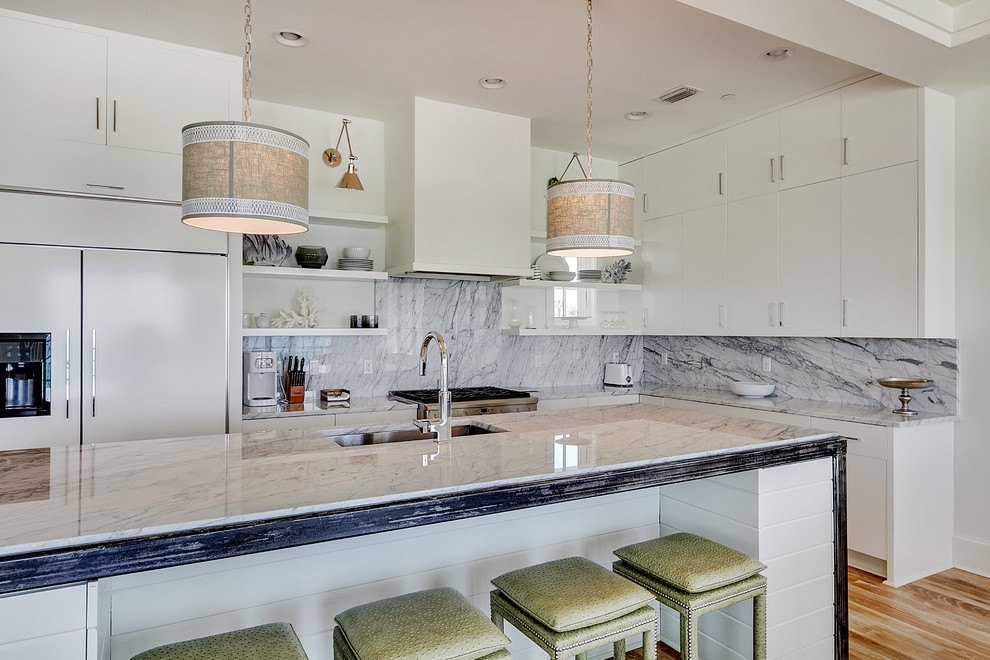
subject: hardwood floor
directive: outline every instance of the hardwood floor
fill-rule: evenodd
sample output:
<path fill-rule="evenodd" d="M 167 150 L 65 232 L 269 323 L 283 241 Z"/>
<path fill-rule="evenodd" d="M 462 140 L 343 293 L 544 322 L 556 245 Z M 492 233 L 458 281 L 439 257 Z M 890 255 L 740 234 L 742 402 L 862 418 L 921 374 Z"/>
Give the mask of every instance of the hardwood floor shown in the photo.
<path fill-rule="evenodd" d="M 957 569 L 952 569 L 896 589 L 883 585 L 880 577 L 849 567 L 850 660 L 985 660 L 990 658 L 990 579 Z M 680 660 L 677 652 L 661 643 L 658 647 L 658 660 Z M 637 650 L 626 655 L 628 660 L 642 660 L 641 652 Z"/>

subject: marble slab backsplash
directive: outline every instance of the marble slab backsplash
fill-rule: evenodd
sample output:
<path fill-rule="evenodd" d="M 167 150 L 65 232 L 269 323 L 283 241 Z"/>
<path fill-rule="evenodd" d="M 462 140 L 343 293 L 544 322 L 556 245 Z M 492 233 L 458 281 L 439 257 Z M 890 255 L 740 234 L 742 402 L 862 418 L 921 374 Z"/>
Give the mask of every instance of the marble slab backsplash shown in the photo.
<path fill-rule="evenodd" d="M 435 330 L 445 338 L 450 355 L 449 371 L 450 387 L 495 386 L 511 388 L 601 384 L 604 363 L 612 360 L 614 354 L 631 365 L 635 382 L 639 381 L 643 364 L 643 338 L 639 336 L 549 336 L 542 337 L 501 335 L 502 288 L 497 282 L 395 278 L 376 283 L 376 310 L 379 316 L 379 326 L 387 329 L 386 336 L 273 337 L 244 337 L 243 350 L 276 350 L 282 358 L 288 355 L 305 357 L 308 370 L 307 390 L 314 391 L 324 388 L 348 388 L 354 397 L 385 396 L 389 390 L 436 387 L 439 370 L 439 355 L 435 345 L 429 348 L 427 377 L 419 377 L 419 350 L 427 331 Z M 372 374 L 364 374 L 364 360 L 371 360 Z"/>
<path fill-rule="evenodd" d="M 934 388 L 912 391 L 911 407 L 917 411 L 957 414 L 958 349 L 956 339 L 797 338 L 791 337 L 647 336 L 643 338 L 643 383 L 680 387 L 727 389 L 727 381 L 768 381 L 777 384 L 775 394 L 820 401 L 900 408 L 899 391 L 880 386 L 875 380 L 884 377 L 919 377 L 933 379 Z M 771 372 L 762 371 L 762 359 L 765 355 L 771 358 Z M 668 353 L 668 365 L 662 365 L 662 353 Z"/>

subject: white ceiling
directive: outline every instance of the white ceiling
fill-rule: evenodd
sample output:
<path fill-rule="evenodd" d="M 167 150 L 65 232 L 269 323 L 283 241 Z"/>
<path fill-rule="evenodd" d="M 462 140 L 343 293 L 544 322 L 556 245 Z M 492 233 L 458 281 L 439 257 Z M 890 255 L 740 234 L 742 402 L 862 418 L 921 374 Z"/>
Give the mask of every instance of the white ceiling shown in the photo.
<path fill-rule="evenodd" d="M 583 0 L 361 0 L 254 0 L 253 98 L 382 120 L 411 95 L 531 117 L 534 145 L 568 151 L 585 149 L 586 8 Z M 866 72 L 861 67 L 811 49 L 811 45 L 869 63 L 885 65 L 884 58 L 864 56 L 848 45 L 843 49 L 826 39 L 807 37 L 822 26 L 807 22 L 782 26 L 760 15 L 757 27 L 804 38 L 809 47 L 720 17 L 717 5 L 842 4 L 831 0 L 710 0 L 597 0 L 594 9 L 594 155 L 622 161 L 687 136 L 742 118 Z M 238 55 L 243 52 L 243 0 L 175 0 L 152 2 L 123 0 L 0 0 L 1 7 Z M 649 99 L 682 83 L 699 87 L 705 92 L 675 105 L 657 104 Z M 310 38 L 307 46 L 293 49 L 277 44 L 271 35 L 278 30 L 297 30 Z M 784 46 L 794 47 L 795 56 L 777 63 L 760 58 L 763 51 Z M 483 76 L 505 77 L 509 86 L 497 91 L 481 89 L 476 81 Z M 622 116 L 633 109 L 653 112 L 646 121 L 630 122 Z M 720 99 L 727 92 L 737 95 L 729 102 Z"/>

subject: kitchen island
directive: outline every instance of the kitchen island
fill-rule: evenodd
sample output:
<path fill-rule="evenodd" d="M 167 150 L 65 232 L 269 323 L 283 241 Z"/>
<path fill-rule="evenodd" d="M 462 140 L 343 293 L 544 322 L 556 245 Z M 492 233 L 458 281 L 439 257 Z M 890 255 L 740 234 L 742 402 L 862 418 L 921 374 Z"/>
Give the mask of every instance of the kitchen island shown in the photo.
<path fill-rule="evenodd" d="M 329 547 L 356 537 L 393 533 L 436 523 L 435 530 L 484 515 L 492 521 L 519 511 L 554 507 L 700 479 L 731 478 L 738 474 L 785 474 L 795 488 L 804 477 L 794 466 L 825 466 L 828 482 L 831 559 L 827 579 L 832 585 L 831 657 L 847 657 L 845 566 L 845 441 L 834 434 L 755 421 L 707 416 L 644 404 L 562 411 L 490 415 L 475 421 L 505 432 L 457 438 L 441 444 L 425 441 L 345 448 L 328 441 L 326 431 L 282 431 L 8 452 L 0 516 L 0 591 L 13 592 L 74 583 L 102 584 L 126 574 L 174 576 L 194 565 L 222 568 L 243 555 L 272 557 L 312 544 Z M 90 637 L 105 640 L 108 626 L 89 622 Z M 754 500 L 762 512 L 762 494 Z"/>

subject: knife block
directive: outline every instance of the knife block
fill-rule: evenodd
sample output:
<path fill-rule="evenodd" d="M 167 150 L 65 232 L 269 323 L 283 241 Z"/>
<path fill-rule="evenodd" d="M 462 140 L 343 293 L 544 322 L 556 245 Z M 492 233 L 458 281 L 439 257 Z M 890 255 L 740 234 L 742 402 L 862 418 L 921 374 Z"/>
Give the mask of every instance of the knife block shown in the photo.
<path fill-rule="evenodd" d="M 298 403 L 303 403 L 305 396 L 305 385 L 290 385 L 288 377 L 286 378 L 286 393 L 289 404 Z"/>

